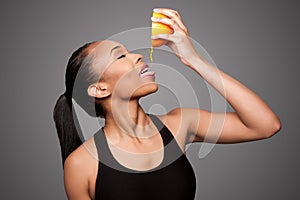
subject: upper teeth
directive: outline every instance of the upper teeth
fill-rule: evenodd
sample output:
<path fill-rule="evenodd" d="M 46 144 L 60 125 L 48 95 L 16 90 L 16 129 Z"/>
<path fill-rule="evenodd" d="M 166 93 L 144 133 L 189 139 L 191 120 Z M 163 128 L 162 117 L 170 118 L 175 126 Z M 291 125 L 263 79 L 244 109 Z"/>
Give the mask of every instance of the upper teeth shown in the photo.
<path fill-rule="evenodd" d="M 146 69 L 142 70 L 141 74 L 142 74 L 148 71 L 148 68 L 144 68 Z"/>

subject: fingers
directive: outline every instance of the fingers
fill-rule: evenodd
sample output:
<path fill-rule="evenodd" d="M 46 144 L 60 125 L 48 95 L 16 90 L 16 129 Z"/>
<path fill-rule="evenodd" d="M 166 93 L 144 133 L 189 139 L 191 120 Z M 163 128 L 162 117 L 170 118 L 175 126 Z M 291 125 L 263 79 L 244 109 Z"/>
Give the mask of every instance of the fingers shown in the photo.
<path fill-rule="evenodd" d="M 169 26 L 173 28 L 174 31 L 173 34 L 158 34 L 151 37 L 153 39 L 163 39 L 169 41 L 175 42 L 178 41 L 178 38 L 186 37 L 186 34 L 179 26 L 174 20 L 167 18 L 152 18 L 150 19 L 154 22 L 158 22 Z"/>
<path fill-rule="evenodd" d="M 166 8 L 157 8 L 153 9 L 154 12 L 161 13 L 166 15 L 170 17 L 179 17 L 180 19 L 180 16 L 178 12 L 178 11 Z"/>
<path fill-rule="evenodd" d="M 167 16 L 177 24 L 179 28 L 183 31 L 188 35 L 188 31 L 184 24 L 183 23 L 181 19 L 181 17 L 178 12 L 179 11 L 171 10 L 173 9 L 161 8 L 157 8 L 153 10 L 154 12 L 163 14 Z M 169 23 L 168 25 L 172 26 L 175 25 L 171 23 L 171 24 Z"/>
<path fill-rule="evenodd" d="M 150 39 L 164 39 L 170 41 L 170 34 L 158 34 L 150 37 L 152 38 Z"/>
<path fill-rule="evenodd" d="M 180 31 L 181 29 L 177 23 L 173 20 L 168 18 L 161 18 L 151 17 L 151 19 L 153 22 L 157 22 L 168 25 L 169 26 L 172 28 L 173 28 L 174 31 Z"/>

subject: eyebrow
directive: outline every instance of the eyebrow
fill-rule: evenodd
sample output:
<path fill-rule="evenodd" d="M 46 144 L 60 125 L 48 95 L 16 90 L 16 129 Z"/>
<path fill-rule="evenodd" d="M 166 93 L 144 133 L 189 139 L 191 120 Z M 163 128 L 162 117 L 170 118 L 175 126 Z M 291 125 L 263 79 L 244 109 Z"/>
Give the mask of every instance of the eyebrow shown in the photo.
<path fill-rule="evenodd" d="M 121 47 L 119 44 L 117 47 L 116 45 L 113 49 L 112 47 L 110 54 L 112 54 L 112 52 L 116 49 Z"/>

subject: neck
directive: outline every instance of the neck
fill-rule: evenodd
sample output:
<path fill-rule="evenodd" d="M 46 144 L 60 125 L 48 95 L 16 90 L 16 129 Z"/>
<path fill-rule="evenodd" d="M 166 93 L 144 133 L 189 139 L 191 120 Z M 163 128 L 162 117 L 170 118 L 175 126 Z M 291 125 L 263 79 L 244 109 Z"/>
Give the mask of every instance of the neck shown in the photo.
<path fill-rule="evenodd" d="M 115 136 L 119 136 L 119 138 L 129 137 L 130 139 L 134 139 L 139 140 L 143 138 L 147 138 L 152 136 L 155 132 L 155 128 L 153 124 L 150 119 L 139 104 L 138 99 L 131 100 L 126 100 L 128 101 L 120 100 L 111 103 L 110 110 L 106 113 L 105 120 L 105 127 L 106 133 L 111 134 Z"/>

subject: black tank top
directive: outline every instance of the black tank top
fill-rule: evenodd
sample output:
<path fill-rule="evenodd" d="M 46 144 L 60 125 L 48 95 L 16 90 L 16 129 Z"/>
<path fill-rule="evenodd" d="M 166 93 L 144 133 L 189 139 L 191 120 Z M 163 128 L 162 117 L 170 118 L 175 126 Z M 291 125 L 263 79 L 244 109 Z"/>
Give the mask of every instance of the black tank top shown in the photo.
<path fill-rule="evenodd" d="M 176 200 L 194 200 L 196 188 L 196 181 L 193 169 L 185 154 L 181 150 L 169 129 L 154 115 L 149 115 L 159 131 L 163 141 L 164 147 L 164 158 L 160 165 L 150 170 L 144 171 L 139 171 L 127 168 L 119 163 L 113 156 L 110 150 L 102 127 L 94 136 L 95 143 L 97 148 L 99 160 L 95 191 L 95 200 L 165 200 L 169 199 Z"/>

